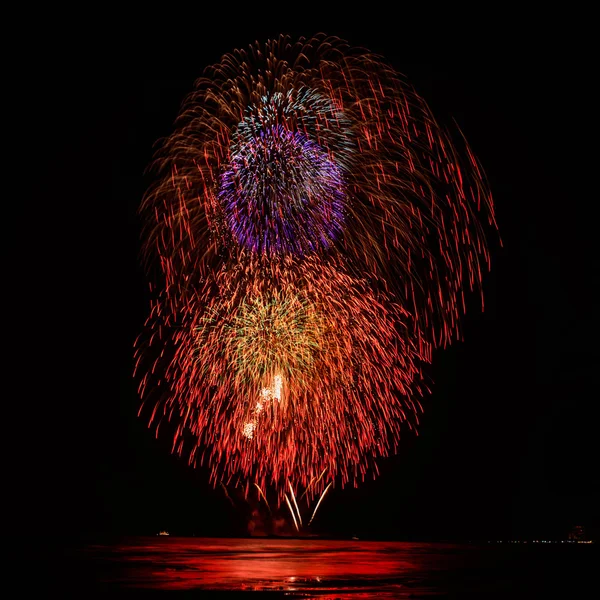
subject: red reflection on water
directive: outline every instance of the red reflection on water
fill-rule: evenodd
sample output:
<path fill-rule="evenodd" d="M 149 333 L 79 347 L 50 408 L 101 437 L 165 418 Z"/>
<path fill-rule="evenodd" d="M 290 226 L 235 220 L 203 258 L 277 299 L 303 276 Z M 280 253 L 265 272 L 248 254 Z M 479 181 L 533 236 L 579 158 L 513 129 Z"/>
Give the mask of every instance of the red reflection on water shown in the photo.
<path fill-rule="evenodd" d="M 435 571 L 440 557 L 432 554 L 431 547 L 422 544 L 294 539 L 257 539 L 140 538 L 112 547 L 93 546 L 87 550 L 101 562 L 110 561 L 113 566 L 103 578 L 104 583 L 133 587 L 147 587 L 175 590 L 192 589 L 229 590 L 300 591 L 304 594 L 317 590 L 321 599 L 328 590 L 336 591 L 335 597 L 340 598 L 340 590 L 353 591 L 352 598 L 372 597 L 376 588 L 378 597 L 412 591 L 405 585 L 418 582 L 420 573 Z M 460 559 L 459 555 L 449 551 L 453 546 L 437 545 L 438 552 L 444 554 L 444 566 L 448 569 L 448 557 L 453 563 Z M 421 593 L 426 590 L 417 584 Z M 107 550 L 110 555 L 101 556 Z"/>
<path fill-rule="evenodd" d="M 553 597 L 576 598 L 589 596 L 586 590 L 596 588 L 597 561 L 591 545 L 501 544 L 495 545 L 383 542 L 344 541 L 309 539 L 220 539 L 151 537 L 130 539 L 123 542 L 73 547 L 65 554 L 55 554 L 51 579 L 58 584 L 59 596 L 89 597 L 87 592 L 99 590 L 109 596 L 120 589 L 163 590 L 267 591 L 277 597 L 330 599 L 397 598 L 442 596 L 456 598 L 530 599 L 534 597 Z"/>

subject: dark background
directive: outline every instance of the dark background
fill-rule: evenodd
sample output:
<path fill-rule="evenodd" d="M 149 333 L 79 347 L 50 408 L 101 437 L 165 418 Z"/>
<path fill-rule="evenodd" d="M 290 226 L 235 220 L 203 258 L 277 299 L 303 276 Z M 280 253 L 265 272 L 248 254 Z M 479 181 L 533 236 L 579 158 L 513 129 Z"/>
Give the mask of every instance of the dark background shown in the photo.
<path fill-rule="evenodd" d="M 24 62 L 25 85 L 14 87 L 24 145 L 16 157 L 25 170 L 12 203 L 19 208 L 18 226 L 10 229 L 10 284 L 15 311 L 6 315 L 19 334 L 9 353 L 15 361 L 6 381 L 6 404 L 18 408 L 16 417 L 5 421 L 10 441 L 11 496 L 22 516 L 14 520 L 19 528 L 77 536 L 104 533 L 155 533 L 160 529 L 195 535 L 233 535 L 245 532 L 246 511 L 233 509 L 222 492 L 208 486 L 208 471 L 192 468 L 169 453 L 169 439 L 157 439 L 136 414 L 139 404 L 132 375 L 132 347 L 148 310 L 147 284 L 139 262 L 140 224 L 135 211 L 152 175 L 144 175 L 156 140 L 170 133 L 181 102 L 205 66 L 218 61 L 223 53 L 278 34 L 310 35 L 322 30 L 381 54 L 410 81 L 445 125 L 455 119 L 486 169 L 495 200 L 503 248 L 489 234 L 494 266 L 484 280 L 486 311 L 482 314 L 474 297 L 464 323 L 464 342 L 436 353 L 429 373 L 434 382 L 418 438 L 407 432 L 398 456 L 382 462 L 380 478 L 357 489 L 335 490 L 324 502 L 314 527 L 330 534 L 422 539 L 561 538 L 576 524 L 597 532 L 599 496 L 597 467 L 596 312 L 597 169 L 592 128 L 597 118 L 587 38 L 564 15 L 530 24 L 487 22 L 486 27 L 439 25 L 435 33 L 426 21 L 387 24 L 391 18 L 295 22 L 274 13 L 268 20 L 224 12 L 198 19 L 181 13 L 151 30 L 134 18 L 119 26 L 119 15 L 97 21 L 93 13 L 71 28 L 66 15 L 55 15 L 46 29 L 43 16 L 26 41 L 35 58 Z"/>

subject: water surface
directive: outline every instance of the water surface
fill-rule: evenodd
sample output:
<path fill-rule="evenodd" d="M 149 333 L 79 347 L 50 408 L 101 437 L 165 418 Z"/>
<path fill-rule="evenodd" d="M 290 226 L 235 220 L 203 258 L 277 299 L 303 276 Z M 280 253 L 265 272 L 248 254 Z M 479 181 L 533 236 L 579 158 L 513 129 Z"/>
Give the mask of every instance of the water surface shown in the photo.
<path fill-rule="evenodd" d="M 62 557 L 63 570 L 53 578 L 64 593 L 81 593 L 83 598 L 93 592 L 109 595 L 123 592 L 154 595 L 167 592 L 204 597 L 215 594 L 220 597 L 243 592 L 289 598 L 420 598 L 435 597 L 506 598 L 541 598 L 560 593 L 565 598 L 581 598 L 590 585 L 593 547 L 578 545 L 489 545 L 469 545 L 343 540 L 250 538 L 242 539 L 156 537 L 126 538 L 118 542 L 89 544 L 70 548 Z"/>

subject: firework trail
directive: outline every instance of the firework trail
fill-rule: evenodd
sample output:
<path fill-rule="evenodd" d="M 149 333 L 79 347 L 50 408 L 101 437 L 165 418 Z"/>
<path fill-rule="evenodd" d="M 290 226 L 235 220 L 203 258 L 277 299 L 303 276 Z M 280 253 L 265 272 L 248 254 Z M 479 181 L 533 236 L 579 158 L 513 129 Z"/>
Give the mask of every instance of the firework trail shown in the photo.
<path fill-rule="evenodd" d="M 480 165 L 462 137 L 456 142 L 437 124 L 425 102 L 382 59 L 323 35 L 295 43 L 285 36 L 226 56 L 207 70 L 185 102 L 172 135 L 163 142 L 154 164 L 159 176 L 142 203 L 148 264 L 159 280 L 144 334 L 136 345 L 136 364 L 144 406 L 153 427 L 169 429 L 174 451 L 211 468 L 213 483 L 238 481 L 275 489 L 280 503 L 286 501 L 298 527 L 288 492 L 296 503 L 291 481 L 320 503 L 332 482 L 355 483 L 377 472 L 376 459 L 395 452 L 402 427 L 416 428 L 424 392 L 422 369 L 436 347 L 444 347 L 459 336 L 459 319 L 465 308 L 465 290 L 481 289 L 482 272 L 490 266 L 480 215 L 495 226 L 492 202 Z"/>

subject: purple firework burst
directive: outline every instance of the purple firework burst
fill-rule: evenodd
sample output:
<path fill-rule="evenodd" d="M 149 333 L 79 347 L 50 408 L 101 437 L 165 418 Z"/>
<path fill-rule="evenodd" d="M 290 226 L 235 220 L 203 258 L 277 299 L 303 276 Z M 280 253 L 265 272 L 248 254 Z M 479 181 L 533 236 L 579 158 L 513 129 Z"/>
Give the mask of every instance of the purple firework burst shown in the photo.
<path fill-rule="evenodd" d="M 230 231 L 239 244 L 261 254 L 304 254 L 329 248 L 339 236 L 343 227 L 346 193 L 342 170 L 324 149 L 299 131 L 291 131 L 280 124 L 262 129 L 238 146 L 232 154 L 228 167 L 222 174 L 219 196 Z"/>

